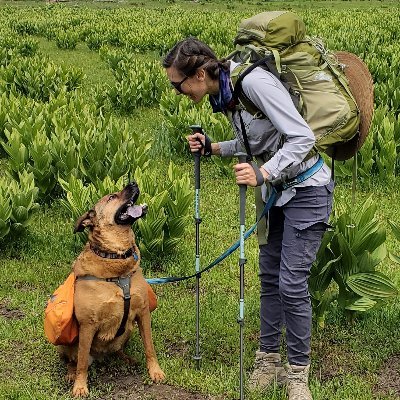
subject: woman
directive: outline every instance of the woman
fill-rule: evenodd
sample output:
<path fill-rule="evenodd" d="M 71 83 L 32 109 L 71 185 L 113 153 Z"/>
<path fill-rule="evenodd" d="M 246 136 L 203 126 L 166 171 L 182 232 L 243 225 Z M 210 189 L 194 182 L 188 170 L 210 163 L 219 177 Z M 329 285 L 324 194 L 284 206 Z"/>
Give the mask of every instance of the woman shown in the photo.
<path fill-rule="evenodd" d="M 275 205 L 269 212 L 267 238 L 259 238 L 259 262 L 261 287 L 260 302 L 260 347 L 256 354 L 254 370 L 250 378 L 250 388 L 264 389 L 275 380 L 279 384 L 288 383 L 289 400 L 305 400 L 312 399 L 308 386 L 308 377 L 310 364 L 311 306 L 307 280 L 331 212 L 333 185 L 329 168 L 324 163 L 321 169 L 305 181 L 279 193 Z M 230 120 L 236 135 L 236 139 L 218 143 L 211 143 L 208 137 L 199 133 L 187 136 L 191 152 L 202 150 L 202 154 L 229 157 L 240 151 L 250 151 L 259 163 L 259 169 L 248 163 L 239 163 L 234 166 L 236 183 L 255 187 L 262 183 L 263 201 L 267 198 L 268 187 L 297 176 L 311 167 L 319 160 L 318 155 L 307 157 L 313 148 L 315 141 L 313 133 L 296 109 L 287 91 L 276 77 L 262 68 L 256 68 L 242 80 L 243 95 L 262 112 L 255 115 L 245 110 L 239 110 L 232 101 L 233 90 L 230 75 L 237 65 L 234 61 L 218 60 L 208 45 L 194 38 L 188 38 L 176 44 L 164 59 L 163 64 L 170 82 L 178 94 L 184 94 L 197 104 L 208 94 L 214 112 L 223 112 Z M 288 362 L 286 369 L 282 365 L 279 350 L 283 323 L 286 327 Z"/>

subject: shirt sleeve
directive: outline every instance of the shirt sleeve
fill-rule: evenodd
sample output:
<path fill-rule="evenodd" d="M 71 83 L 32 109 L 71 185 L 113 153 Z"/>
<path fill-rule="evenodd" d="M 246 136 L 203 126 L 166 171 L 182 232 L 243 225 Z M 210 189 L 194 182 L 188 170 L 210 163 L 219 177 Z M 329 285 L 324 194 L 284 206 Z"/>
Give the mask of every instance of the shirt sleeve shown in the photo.
<path fill-rule="evenodd" d="M 302 162 L 313 147 L 315 143 L 315 137 L 310 128 L 295 107 L 288 92 L 280 82 L 271 73 L 258 68 L 245 77 L 242 84 L 244 94 L 268 117 L 278 132 L 284 135 L 285 141 L 281 149 L 279 149 L 271 159 L 262 166 L 268 172 L 269 176 L 268 180 L 274 180 L 278 178 L 284 169 L 298 165 Z"/>
<path fill-rule="evenodd" d="M 220 153 L 221 157 L 231 157 L 235 154 L 239 152 L 244 151 L 242 147 L 240 142 L 236 139 L 231 140 L 218 143 L 220 148 Z"/>

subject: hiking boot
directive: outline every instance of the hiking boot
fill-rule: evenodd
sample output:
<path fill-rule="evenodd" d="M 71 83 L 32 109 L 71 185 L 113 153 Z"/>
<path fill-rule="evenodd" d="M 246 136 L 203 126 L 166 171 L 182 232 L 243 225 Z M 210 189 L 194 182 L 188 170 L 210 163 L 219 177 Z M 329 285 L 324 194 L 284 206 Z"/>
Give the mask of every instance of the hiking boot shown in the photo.
<path fill-rule="evenodd" d="M 312 396 L 310 391 L 308 387 L 308 378 L 310 367 L 310 365 L 304 366 L 288 365 L 286 366 L 287 372 L 288 394 L 288 400 L 312 400 Z"/>
<path fill-rule="evenodd" d="M 267 353 L 259 351 L 256 351 L 256 354 L 254 366 L 254 370 L 250 377 L 249 382 L 249 390 L 264 390 L 270 385 L 274 383 L 278 385 L 282 385 L 286 383 L 287 375 L 286 377 L 286 372 L 282 365 L 281 360 L 280 354 L 276 353 Z"/>

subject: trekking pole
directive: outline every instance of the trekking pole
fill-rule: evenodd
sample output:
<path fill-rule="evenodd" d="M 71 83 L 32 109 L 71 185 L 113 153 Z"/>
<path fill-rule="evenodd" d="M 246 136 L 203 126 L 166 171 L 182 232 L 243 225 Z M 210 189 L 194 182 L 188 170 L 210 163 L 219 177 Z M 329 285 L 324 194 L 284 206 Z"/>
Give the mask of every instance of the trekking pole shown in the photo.
<path fill-rule="evenodd" d="M 240 217 L 240 254 L 239 258 L 240 278 L 240 290 L 239 313 L 238 321 L 240 328 L 240 400 L 244 400 L 244 267 L 246 262 L 245 255 L 244 246 L 245 238 L 244 240 L 245 226 L 245 216 L 246 194 L 247 186 L 243 184 L 239 185 L 240 203 L 239 209 Z M 239 163 L 245 163 L 247 159 L 247 154 L 242 152 L 234 154 L 239 158 Z"/>
<path fill-rule="evenodd" d="M 196 361 L 197 369 L 200 369 L 200 363 L 201 359 L 200 350 L 200 340 L 199 336 L 200 326 L 200 274 L 200 231 L 199 229 L 201 221 L 200 214 L 200 165 L 201 149 L 197 152 L 193 153 L 194 159 L 195 190 L 195 223 L 196 233 L 195 256 L 196 285 L 196 349 L 195 356 L 192 358 Z M 192 134 L 199 133 L 203 134 L 202 126 L 196 125 L 191 125 L 190 127 L 192 130 Z"/>

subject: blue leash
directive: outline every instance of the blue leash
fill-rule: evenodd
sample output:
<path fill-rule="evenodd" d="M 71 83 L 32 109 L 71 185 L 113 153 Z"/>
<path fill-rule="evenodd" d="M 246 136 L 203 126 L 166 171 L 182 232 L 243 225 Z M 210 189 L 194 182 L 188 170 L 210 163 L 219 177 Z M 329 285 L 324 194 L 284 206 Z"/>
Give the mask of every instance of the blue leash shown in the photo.
<path fill-rule="evenodd" d="M 311 167 L 296 177 L 280 184 L 272 187 L 272 192 L 268 199 L 262 212 L 256 223 L 247 230 L 244 235 L 245 241 L 252 234 L 261 220 L 268 212 L 275 203 L 278 193 L 305 181 L 321 169 L 324 163 L 323 159 L 320 155 L 318 161 Z M 217 258 L 206 267 L 198 272 L 188 276 L 176 277 L 149 278 L 145 280 L 150 284 L 160 284 L 176 282 L 187 280 L 199 276 L 203 273 L 206 272 L 222 261 L 236 250 L 240 245 L 240 240 L 237 241 Z"/>

